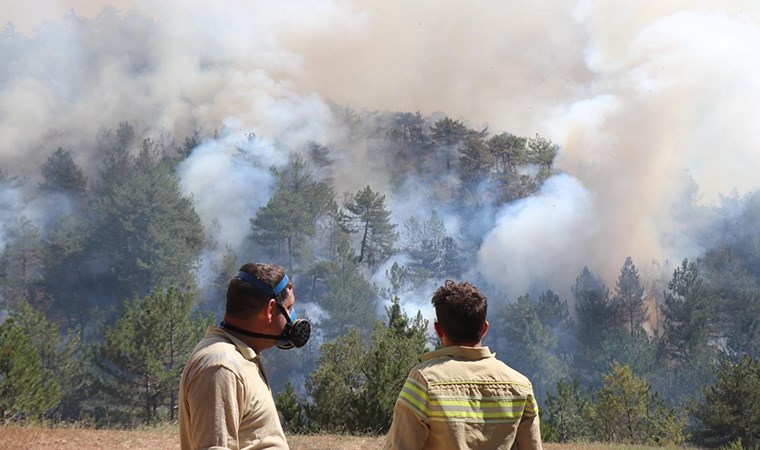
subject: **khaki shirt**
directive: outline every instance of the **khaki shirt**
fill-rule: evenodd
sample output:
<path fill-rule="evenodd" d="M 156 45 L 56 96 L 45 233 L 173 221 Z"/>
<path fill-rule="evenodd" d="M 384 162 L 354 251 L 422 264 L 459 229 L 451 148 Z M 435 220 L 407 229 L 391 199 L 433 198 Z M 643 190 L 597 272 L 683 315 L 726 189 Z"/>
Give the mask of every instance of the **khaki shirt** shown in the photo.
<path fill-rule="evenodd" d="M 180 440 L 181 450 L 214 449 L 289 449 L 278 416 L 271 391 L 259 357 L 248 345 L 218 327 L 210 327 L 205 337 L 199 342 L 186 364 L 181 378 L 179 397 Z"/>
<path fill-rule="evenodd" d="M 511 449 L 515 443 L 520 450 L 542 450 L 537 404 L 535 400 L 531 383 L 526 377 L 495 358 L 487 347 L 451 346 L 423 355 L 423 362 L 411 370 L 395 405 L 393 420 L 386 442 L 386 449 L 433 449 L 437 450 L 460 449 Z"/>

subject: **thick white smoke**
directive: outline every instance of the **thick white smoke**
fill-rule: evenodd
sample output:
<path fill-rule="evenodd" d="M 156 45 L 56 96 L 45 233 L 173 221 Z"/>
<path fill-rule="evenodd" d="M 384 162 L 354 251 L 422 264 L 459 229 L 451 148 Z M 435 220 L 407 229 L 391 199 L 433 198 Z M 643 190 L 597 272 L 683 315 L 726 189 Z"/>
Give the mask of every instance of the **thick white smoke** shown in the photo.
<path fill-rule="evenodd" d="M 79 165 L 98 160 L 88 153 L 98 129 L 129 120 L 141 135 L 168 130 L 181 139 L 197 128 L 207 132 L 235 122 L 234 137 L 253 132 L 269 141 L 278 154 L 311 140 L 339 149 L 335 180 L 337 192 L 356 191 L 367 184 L 390 195 L 389 176 L 375 164 L 371 145 L 346 141 L 346 126 L 327 102 L 362 110 L 441 112 L 489 131 L 548 137 L 562 148 L 554 169 L 565 174 L 550 181 L 535 198 L 503 208 L 486 228 L 476 270 L 512 297 L 540 282 L 561 292 L 585 264 L 612 284 L 627 255 L 638 264 L 699 254 L 690 239 L 672 239 L 690 226 L 677 212 L 697 184 L 697 201 L 707 204 L 735 188 L 741 193 L 756 189 L 760 158 L 756 136 L 760 101 L 757 52 L 760 47 L 760 6 L 751 1 L 640 2 L 539 0 L 531 2 L 373 1 L 318 0 L 314 2 L 135 0 L 110 3 L 123 11 L 101 9 L 108 1 L 47 0 L 46 7 L 31 9 L 20 4 L 0 11 L 0 21 L 14 21 L 26 39 L 8 38 L 8 28 L 1 42 L 5 64 L 0 69 L 0 166 L 13 173 L 36 174 L 47 156 L 60 145 L 72 149 Z M 205 224 L 216 218 L 230 241 L 239 241 L 241 224 L 219 212 L 213 201 L 241 191 L 234 180 L 248 180 L 254 167 L 261 192 L 241 206 L 248 214 L 267 199 L 265 166 L 233 167 L 226 136 L 198 147 L 181 171 L 184 189 L 194 194 Z M 77 15 L 60 20 L 69 8 L 93 21 L 92 34 L 82 34 Z M 404 218 L 411 209 L 402 197 L 388 201 Z M 471 220 L 488 222 L 493 216 L 489 213 Z"/>
<path fill-rule="evenodd" d="M 547 279 L 557 286 L 569 286 L 580 271 L 576 265 L 568 265 L 569 260 L 584 261 L 594 247 L 593 237 L 599 232 L 595 218 L 594 197 L 576 179 L 566 175 L 558 175 L 546 181 L 537 195 L 513 203 L 503 208 L 496 218 L 495 228 L 485 237 L 478 255 L 479 268 L 486 278 L 510 293 L 522 293 L 544 288 Z M 540 279 L 544 286 L 531 286 Z"/>

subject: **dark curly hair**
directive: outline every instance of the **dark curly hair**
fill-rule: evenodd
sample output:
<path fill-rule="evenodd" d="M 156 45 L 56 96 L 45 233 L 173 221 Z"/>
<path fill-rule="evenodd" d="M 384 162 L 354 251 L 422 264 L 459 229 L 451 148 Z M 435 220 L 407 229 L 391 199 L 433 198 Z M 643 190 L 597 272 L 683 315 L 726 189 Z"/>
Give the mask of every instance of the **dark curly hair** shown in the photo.
<path fill-rule="evenodd" d="M 432 303 L 436 311 L 437 321 L 445 334 L 453 343 L 473 343 L 480 342 L 487 313 L 487 297 L 483 294 L 473 285 L 467 282 L 457 283 L 451 280 L 446 280 L 444 284 L 435 291 L 432 298 Z"/>

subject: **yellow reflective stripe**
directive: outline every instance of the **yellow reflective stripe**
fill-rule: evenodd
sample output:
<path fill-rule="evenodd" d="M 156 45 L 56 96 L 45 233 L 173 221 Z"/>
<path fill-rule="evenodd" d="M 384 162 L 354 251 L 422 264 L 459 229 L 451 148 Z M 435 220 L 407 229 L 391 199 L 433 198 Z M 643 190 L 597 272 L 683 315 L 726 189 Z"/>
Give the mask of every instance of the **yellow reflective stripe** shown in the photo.
<path fill-rule="evenodd" d="M 523 415 L 529 402 L 526 397 L 499 398 L 436 398 L 431 400 L 429 414 L 431 419 L 460 420 L 473 420 L 487 422 L 504 422 L 513 423 L 518 421 Z"/>
<path fill-rule="evenodd" d="M 530 416 L 535 416 L 537 412 L 538 408 L 538 406 L 534 399 L 532 399 L 532 401 L 526 403 L 525 409 L 525 413 Z"/>
<path fill-rule="evenodd" d="M 407 379 L 399 395 L 399 401 L 403 402 L 419 415 L 426 417 L 428 416 L 428 396 L 426 391 L 422 389 L 419 383 L 411 379 Z"/>
<path fill-rule="evenodd" d="M 430 417 L 460 418 L 472 418 L 476 419 L 497 418 L 518 420 L 521 416 L 521 414 L 511 414 L 504 412 L 490 412 L 460 411 L 455 412 L 444 410 L 442 411 L 433 411 L 430 413 Z"/>
<path fill-rule="evenodd" d="M 483 399 L 475 398 L 453 399 L 442 399 L 432 401 L 442 405 L 474 406 L 472 405 L 489 406 L 495 406 L 502 407 L 507 405 L 512 406 L 521 406 L 525 407 L 527 403 L 526 399 L 522 398 L 510 399 Z"/>
<path fill-rule="evenodd" d="M 420 384 L 411 378 L 407 378 L 403 387 L 402 390 L 408 390 L 413 392 L 422 398 L 423 398 L 426 402 L 428 398 L 427 393 Z"/>

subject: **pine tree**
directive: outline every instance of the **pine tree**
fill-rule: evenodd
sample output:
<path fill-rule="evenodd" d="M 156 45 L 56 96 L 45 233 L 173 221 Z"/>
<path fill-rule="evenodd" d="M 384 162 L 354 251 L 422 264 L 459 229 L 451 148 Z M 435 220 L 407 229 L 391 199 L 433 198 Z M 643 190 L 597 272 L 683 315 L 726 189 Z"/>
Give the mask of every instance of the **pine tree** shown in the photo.
<path fill-rule="evenodd" d="M 193 282 L 193 272 L 203 240 L 203 232 L 199 217 L 194 210 L 191 200 L 181 194 L 178 178 L 172 170 L 168 160 L 162 158 L 155 143 L 146 138 L 138 155 L 132 158 L 121 146 L 114 149 L 100 173 L 102 180 L 95 193 L 97 253 L 103 263 L 109 266 L 111 279 L 107 280 L 108 288 L 102 295 L 115 301 L 136 296 L 146 296 L 152 286 L 191 286 Z M 129 140 L 129 130 L 124 130 L 118 141 Z"/>
<path fill-rule="evenodd" d="M 551 173 L 554 160 L 559 150 L 559 147 L 548 139 L 542 137 L 537 134 L 534 138 L 528 139 L 527 146 L 527 160 L 532 163 L 540 165 L 540 169 L 538 177 L 541 182 L 547 178 Z"/>
<path fill-rule="evenodd" d="M 351 232 L 360 234 L 360 241 L 358 261 L 372 267 L 383 262 L 394 253 L 394 243 L 399 238 L 395 230 L 396 225 L 390 221 L 391 212 L 386 209 L 384 194 L 373 192 L 369 185 L 362 190 L 347 199 L 345 206 L 348 212 L 346 226 Z"/>
<path fill-rule="evenodd" d="M 497 174 L 504 177 L 516 174 L 518 165 L 523 164 L 526 160 L 526 147 L 527 139 L 507 133 L 502 133 L 492 136 L 487 142 L 488 150 L 492 155 L 496 163 L 495 167 Z"/>
<path fill-rule="evenodd" d="M 293 433 L 301 431 L 304 426 L 303 407 L 298 401 L 298 396 L 292 383 L 287 382 L 283 391 L 276 396 L 275 403 L 284 431 Z"/>
<path fill-rule="evenodd" d="M 427 221 L 421 222 L 415 217 L 410 218 L 404 225 L 404 249 L 411 259 L 407 266 L 415 282 L 421 282 L 430 278 L 441 278 L 447 276 L 456 276 L 461 270 L 461 256 L 455 241 L 447 233 L 442 219 L 438 215 L 434 210 Z"/>
<path fill-rule="evenodd" d="M 128 421 L 138 416 L 144 423 L 152 423 L 160 417 L 174 419 L 180 376 L 184 363 L 206 327 L 210 325 L 212 319 L 193 316 L 191 312 L 194 296 L 189 292 L 170 287 L 165 290 L 157 290 L 143 298 L 125 302 L 123 312 L 113 327 L 105 332 L 105 340 L 98 350 L 98 363 L 106 376 L 105 381 L 106 392 L 110 395 L 118 406 L 113 414 Z"/>
<path fill-rule="evenodd" d="M 390 426 L 394 404 L 408 372 L 417 363 L 427 344 L 427 323 L 419 312 L 412 320 L 401 309 L 398 300 L 394 300 L 386 311 L 387 325 L 375 323 L 369 345 L 363 340 L 358 330 L 354 329 L 330 342 L 324 344 L 317 365 L 306 384 L 308 393 L 312 400 L 306 407 L 307 416 L 311 427 L 315 430 L 372 433 L 386 433 Z"/>
<path fill-rule="evenodd" d="M 82 170 L 74 161 L 70 150 L 59 147 L 54 153 L 49 156 L 42 168 L 43 182 L 39 184 L 40 191 L 49 192 L 61 192 L 70 196 L 75 199 L 81 199 L 85 194 L 87 183 L 87 179 Z"/>
<path fill-rule="evenodd" d="M 24 328 L 12 317 L 0 324 L 0 417 L 4 423 L 16 420 L 36 420 L 57 403 L 60 397 L 60 391 L 59 386 L 52 372 L 44 367 L 38 351 Z"/>
<path fill-rule="evenodd" d="M 376 290 L 364 277 L 361 271 L 355 254 L 346 241 L 342 241 L 338 246 L 338 250 L 331 260 L 320 265 L 320 275 L 315 279 L 322 283 L 317 288 L 315 298 L 317 302 L 330 316 L 322 323 L 326 338 L 330 339 L 343 334 L 353 328 L 359 328 L 365 333 L 369 333 L 371 325 L 377 318 L 378 307 Z"/>
<path fill-rule="evenodd" d="M 319 221 L 337 207 L 332 189 L 324 182 L 316 181 L 305 160 L 297 154 L 292 154 L 287 168 L 281 172 L 276 172 L 278 179 L 278 188 L 267 204 L 258 211 L 255 217 L 251 219 L 252 235 L 255 242 L 270 250 L 275 258 L 279 258 L 289 271 L 306 263 L 311 257 L 310 241 L 316 236 Z"/>
<path fill-rule="evenodd" d="M 571 381 L 559 380 L 556 385 L 556 392 L 548 392 L 542 419 L 542 425 L 546 425 L 542 432 L 542 438 L 548 442 L 568 442 L 581 440 L 589 436 L 584 418 L 584 412 L 590 404 L 590 399 L 581 391 L 578 379 Z"/>
<path fill-rule="evenodd" d="M 470 130 L 460 121 L 451 119 L 447 116 L 435 122 L 430 128 L 433 144 L 437 153 L 443 154 L 443 169 L 449 174 L 452 170 L 452 164 L 454 157 L 458 152 L 461 145 L 468 139 L 473 136 L 474 132 Z M 432 171 L 440 170 L 437 166 Z"/>
<path fill-rule="evenodd" d="M 615 442 L 636 444 L 679 445 L 683 440 L 683 423 L 677 415 L 661 401 L 656 393 L 651 392 L 648 382 L 636 376 L 628 366 L 615 365 L 603 378 L 603 385 L 597 394 L 597 399 L 590 411 L 590 420 L 597 425 L 593 437 L 604 442 Z"/>
<path fill-rule="evenodd" d="M 35 289 L 41 279 L 43 264 L 43 249 L 39 229 L 27 218 L 23 216 L 10 221 L 5 231 L 5 246 L 0 255 L 0 306 L 12 310 L 20 300 L 28 300 L 34 303 L 39 303 L 43 294 Z"/>
<path fill-rule="evenodd" d="M 668 284 L 663 306 L 664 326 L 663 340 L 667 354 L 675 359 L 685 361 L 690 359 L 707 346 L 711 336 L 710 305 L 706 290 L 699 272 L 699 264 L 684 259 L 680 267 L 675 269 L 672 280 Z"/>
<path fill-rule="evenodd" d="M 51 406 L 46 415 L 57 418 L 79 418 L 79 396 L 81 392 L 81 386 L 86 382 L 83 378 L 85 372 L 84 349 L 79 333 L 72 331 L 62 334 L 58 325 L 45 317 L 43 311 L 34 308 L 27 301 L 23 301 L 17 305 L 13 314 L 14 320 L 28 337 L 29 343 L 39 356 L 41 369 L 44 374 L 56 374 L 53 381 L 58 387 L 59 395 L 51 397 Z"/>
<path fill-rule="evenodd" d="M 586 356 L 592 356 L 598 349 L 602 341 L 614 330 L 620 326 L 620 314 L 610 300 L 609 291 L 602 281 L 592 274 L 588 268 L 584 267 L 583 271 L 577 278 L 572 288 L 572 292 L 575 300 L 575 309 L 577 324 L 577 339 Z"/>
<path fill-rule="evenodd" d="M 316 368 L 310 375 L 306 383 L 306 389 L 311 401 L 305 406 L 309 424 L 312 429 L 327 432 L 345 432 L 358 429 L 362 420 L 359 412 L 362 388 L 368 383 L 361 368 L 366 345 L 356 328 L 332 341 L 322 345 Z"/>
<path fill-rule="evenodd" d="M 641 327 L 647 318 L 647 314 L 643 299 L 644 289 L 640 281 L 638 271 L 631 258 L 627 257 L 620 273 L 616 286 L 613 302 L 620 311 L 622 315 L 622 319 L 630 332 L 632 337 L 636 329 Z"/>
<path fill-rule="evenodd" d="M 88 267 L 91 260 L 92 232 L 92 223 L 80 214 L 68 214 L 60 217 L 43 239 L 44 258 L 43 279 L 41 284 L 51 296 L 51 303 L 48 313 L 51 317 L 57 315 L 66 319 L 68 328 L 78 327 L 80 336 L 89 322 L 93 311 L 92 296 L 92 284 L 95 280 Z"/>
<path fill-rule="evenodd" d="M 703 389 L 704 398 L 701 402 L 693 399 L 689 408 L 690 413 L 701 423 L 695 431 L 696 442 L 709 447 L 714 447 L 741 442 L 741 448 L 760 448 L 760 361 L 746 356 L 737 361 L 723 360 L 714 372 L 714 382 Z"/>
<path fill-rule="evenodd" d="M 508 325 L 504 327 L 507 346 L 503 350 L 506 359 L 515 369 L 525 374 L 532 381 L 537 395 L 543 394 L 558 381 L 569 376 L 568 355 L 561 352 L 559 346 L 560 330 L 569 327 L 569 314 L 566 302 L 560 301 L 559 297 L 551 291 L 546 291 L 536 300 L 528 294 L 519 297 L 514 303 L 509 303 L 504 308 L 500 318 Z"/>

